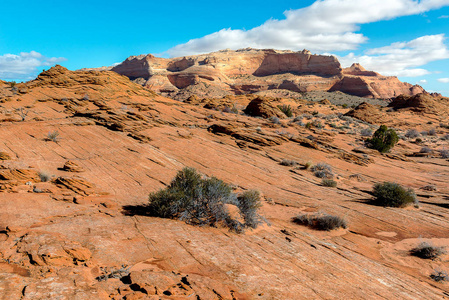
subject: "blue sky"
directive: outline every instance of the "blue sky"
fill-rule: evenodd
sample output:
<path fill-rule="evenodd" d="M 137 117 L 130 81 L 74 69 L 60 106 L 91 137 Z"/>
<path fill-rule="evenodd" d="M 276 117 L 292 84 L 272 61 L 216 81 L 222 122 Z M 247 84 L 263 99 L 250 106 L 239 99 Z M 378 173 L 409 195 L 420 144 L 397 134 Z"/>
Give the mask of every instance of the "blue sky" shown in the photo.
<path fill-rule="evenodd" d="M 10 1 L 1 5 L 3 13 L 0 19 L 0 80 L 31 80 L 41 71 L 57 63 L 73 70 L 85 67 L 108 66 L 124 60 L 129 56 L 149 53 L 167 56 L 179 56 L 202 53 L 228 48 L 235 49 L 249 47 L 300 50 L 306 48 L 315 53 L 337 55 L 344 67 L 358 61 L 367 68 L 388 75 L 397 75 L 401 80 L 422 85 L 426 90 L 439 92 L 449 97 L 449 0 L 336 0 L 302 1 L 283 0 L 273 1 L 241 1 L 229 0 L 225 2 L 207 1 L 101 1 L 97 0 L 85 1 L 37 1 L 23 0 L 19 2 Z"/>

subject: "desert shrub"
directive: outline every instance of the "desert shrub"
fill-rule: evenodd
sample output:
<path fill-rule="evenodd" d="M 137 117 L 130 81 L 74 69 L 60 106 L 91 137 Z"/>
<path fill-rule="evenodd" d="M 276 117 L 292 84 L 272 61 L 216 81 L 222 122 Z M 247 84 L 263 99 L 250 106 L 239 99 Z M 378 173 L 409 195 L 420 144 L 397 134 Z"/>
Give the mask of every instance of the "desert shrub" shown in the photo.
<path fill-rule="evenodd" d="M 428 135 L 433 136 L 437 135 L 436 134 L 436 130 L 437 129 L 433 128 L 428 131 Z"/>
<path fill-rule="evenodd" d="M 231 108 L 227 106 L 225 106 L 222 110 L 222 112 L 229 113 L 231 113 Z"/>
<path fill-rule="evenodd" d="M 158 191 L 149 195 L 149 202 L 145 208 L 149 215 L 158 217 L 169 218 L 176 218 L 194 225 L 208 225 L 213 226 L 221 224 L 230 228 L 238 232 L 242 231 L 244 227 L 256 227 L 260 218 L 256 211 L 260 206 L 260 197 L 258 192 L 254 191 L 248 191 L 238 197 L 232 191 L 232 187 L 221 180 L 214 177 L 208 178 L 203 178 L 194 168 L 185 168 L 179 171 L 168 187 Z M 245 223 L 232 219 L 224 204 L 231 204 L 235 205 L 240 209 L 240 213 L 244 219 Z"/>
<path fill-rule="evenodd" d="M 323 186 L 328 187 L 335 187 L 337 186 L 337 182 L 335 180 L 331 179 L 323 178 L 322 183 Z"/>
<path fill-rule="evenodd" d="M 335 216 L 326 214 L 315 214 L 311 215 L 307 214 L 304 214 L 293 217 L 292 221 L 298 224 L 310 227 L 319 230 L 329 231 L 334 229 L 343 228 L 347 229 L 347 224 L 345 220 L 339 216 Z"/>
<path fill-rule="evenodd" d="M 309 161 L 304 164 L 304 169 L 308 170 L 312 168 L 313 167 L 313 163 Z"/>
<path fill-rule="evenodd" d="M 439 150 L 439 152 L 442 158 L 446 159 L 449 158 L 449 150 L 443 149 L 441 150 Z"/>
<path fill-rule="evenodd" d="M 50 173 L 43 171 L 42 171 L 38 173 L 38 175 L 41 181 L 43 182 L 47 182 L 51 180 L 52 175 Z"/>
<path fill-rule="evenodd" d="M 282 159 L 282 161 L 280 163 L 281 165 L 286 166 L 296 166 L 297 164 L 297 162 L 293 160 L 286 159 Z"/>
<path fill-rule="evenodd" d="M 424 259 L 435 259 L 442 255 L 446 253 L 446 250 L 442 247 L 433 246 L 431 243 L 423 242 L 416 247 L 410 250 L 410 254 Z"/>
<path fill-rule="evenodd" d="M 420 153 L 431 153 L 432 151 L 432 149 L 428 147 L 424 146 L 426 147 L 422 147 L 420 150 Z"/>
<path fill-rule="evenodd" d="M 441 140 L 449 140 L 449 134 L 445 134 L 445 135 L 441 137 Z"/>
<path fill-rule="evenodd" d="M 279 124 L 281 123 L 279 118 L 275 116 L 274 116 L 269 119 L 273 124 Z"/>
<path fill-rule="evenodd" d="M 229 113 L 231 113 L 238 114 L 238 110 L 236 106 L 234 104 L 232 108 L 231 108 L 227 106 L 225 106 L 222 110 L 222 112 Z"/>
<path fill-rule="evenodd" d="M 421 189 L 427 191 L 437 191 L 437 189 L 435 185 L 427 185 L 420 188 Z"/>
<path fill-rule="evenodd" d="M 249 191 L 245 191 L 242 195 L 238 196 L 237 206 L 240 210 L 240 213 L 243 218 L 245 222 L 244 225 L 248 227 L 255 228 L 262 222 L 261 216 L 257 213 L 258 209 L 262 206 L 260 199 L 260 193 L 257 191 L 251 190 Z"/>
<path fill-rule="evenodd" d="M 302 116 L 306 119 L 310 120 L 311 119 L 314 117 L 310 114 L 306 113 L 305 112 Z"/>
<path fill-rule="evenodd" d="M 58 142 L 60 138 L 59 137 L 59 132 L 57 131 L 52 131 L 54 132 L 49 132 L 46 137 L 46 140 L 56 142 Z"/>
<path fill-rule="evenodd" d="M 290 105 L 286 105 L 284 104 L 282 105 L 278 105 L 278 107 L 286 116 L 290 118 L 291 117 L 293 116 L 293 111 L 291 106 Z"/>
<path fill-rule="evenodd" d="M 91 99 L 90 98 L 88 94 L 85 94 L 82 99 L 83 100 L 87 101 Z"/>
<path fill-rule="evenodd" d="M 361 133 L 361 135 L 365 137 L 370 136 L 372 136 L 373 133 L 371 129 L 367 128 L 363 128 L 365 129 L 362 129 L 360 133 Z"/>
<path fill-rule="evenodd" d="M 312 123 L 311 122 L 307 122 L 305 125 L 306 130 L 307 129 L 311 129 L 312 127 Z"/>
<path fill-rule="evenodd" d="M 337 118 L 338 117 L 334 114 L 328 114 L 330 115 L 326 115 L 324 118 L 329 121 Z"/>
<path fill-rule="evenodd" d="M 386 182 L 382 183 L 376 183 L 373 188 L 373 194 L 375 197 L 374 203 L 381 206 L 392 207 L 401 207 L 405 206 L 410 203 L 417 203 L 416 196 L 412 189 L 405 189 L 397 183 Z"/>
<path fill-rule="evenodd" d="M 334 175 L 332 171 L 332 167 L 325 163 L 321 162 L 311 167 L 311 171 L 314 172 L 314 175 L 319 178 L 332 178 Z"/>
<path fill-rule="evenodd" d="M 302 116 L 299 116 L 295 117 L 292 121 L 292 122 L 296 122 L 301 123 L 299 122 L 303 123 L 302 122 L 303 117 Z"/>
<path fill-rule="evenodd" d="M 410 129 L 405 133 L 405 137 L 410 138 L 416 138 L 420 136 L 420 133 L 415 129 Z"/>
<path fill-rule="evenodd" d="M 379 129 L 374 133 L 371 139 L 367 139 L 367 143 L 369 147 L 377 150 L 382 153 L 389 151 L 397 143 L 399 139 L 396 133 L 393 129 L 388 129 L 386 125 L 381 125 Z"/>
<path fill-rule="evenodd" d="M 324 126 L 320 120 L 315 119 L 312 123 L 313 126 L 319 129 L 323 128 Z"/>
<path fill-rule="evenodd" d="M 447 272 L 440 270 L 435 269 L 433 273 L 430 275 L 431 279 L 432 279 L 437 282 L 445 281 L 449 281 L 449 276 Z"/>
<path fill-rule="evenodd" d="M 342 104 L 342 108 L 347 108 L 348 106 L 348 104 L 344 103 L 346 104 Z"/>

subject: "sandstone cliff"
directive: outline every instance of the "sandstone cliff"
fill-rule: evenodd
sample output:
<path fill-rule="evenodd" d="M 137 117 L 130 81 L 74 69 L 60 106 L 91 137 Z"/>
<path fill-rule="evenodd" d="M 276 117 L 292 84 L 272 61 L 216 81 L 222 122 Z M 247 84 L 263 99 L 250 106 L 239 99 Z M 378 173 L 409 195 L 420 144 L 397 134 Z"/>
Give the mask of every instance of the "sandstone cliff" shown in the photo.
<path fill-rule="evenodd" d="M 184 100 L 193 94 L 202 97 L 220 97 L 228 95 L 238 95 L 265 91 L 288 90 L 296 92 L 325 91 L 338 91 L 357 96 L 372 98 L 391 98 L 402 94 L 410 96 L 424 91 L 421 87 L 401 82 L 396 77 L 384 76 L 372 71 L 367 71 L 357 63 L 349 68 L 343 69 L 335 56 L 314 55 L 306 50 L 298 52 L 271 50 L 260 50 L 248 48 L 235 51 L 227 50 L 206 54 L 169 59 L 159 58 L 149 55 L 131 56 L 119 65 L 112 68 L 113 71 L 126 76 L 162 95 L 177 99 Z"/>

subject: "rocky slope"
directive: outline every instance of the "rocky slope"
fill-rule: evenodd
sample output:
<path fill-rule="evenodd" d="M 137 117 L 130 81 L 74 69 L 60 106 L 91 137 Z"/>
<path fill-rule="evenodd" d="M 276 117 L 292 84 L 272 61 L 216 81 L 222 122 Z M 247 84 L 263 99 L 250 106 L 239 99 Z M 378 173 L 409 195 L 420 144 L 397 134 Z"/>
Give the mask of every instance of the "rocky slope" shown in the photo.
<path fill-rule="evenodd" d="M 436 260 L 425 260 L 410 255 L 409 250 L 424 240 L 439 246 L 448 246 L 449 161 L 441 157 L 439 150 L 447 149 L 448 118 L 430 112 L 362 105 L 354 110 L 375 112 L 379 115 L 369 123 L 383 123 L 395 127 L 401 136 L 409 129 L 430 132 L 420 136 L 421 141 L 404 137 L 391 153 L 383 155 L 364 146 L 362 131 L 377 129 L 375 125 L 344 115 L 352 110 L 330 104 L 253 95 L 230 96 L 217 99 L 190 98 L 188 104 L 159 96 L 113 72 L 71 71 L 58 66 L 43 73 L 34 81 L 17 85 L 17 92 L 7 85 L 0 87 L 0 141 L 0 294 L 6 299 L 363 299 L 444 299 L 449 297 L 449 283 L 435 281 L 429 277 L 437 269 L 449 271 L 448 254 Z M 269 222 L 240 235 L 225 228 L 196 227 L 177 220 L 149 217 L 136 208 L 147 202 L 149 193 L 165 187 L 179 170 L 186 166 L 192 167 L 209 176 L 215 176 L 234 186 L 237 191 L 256 189 L 262 193 L 263 205 L 260 212 Z M 421 203 L 419 208 L 386 208 L 370 205 L 372 184 L 383 181 L 395 181 L 415 190 Z M 293 223 L 290 219 L 300 213 L 321 212 L 345 217 L 349 228 L 330 231 L 319 231 Z M 306 166 L 309 161 L 314 163 L 325 162 L 331 166 L 338 184 L 336 188 L 325 187 Z M 280 105 L 290 105 L 294 118 L 289 118 L 276 109 Z M 243 111 L 251 102 L 251 115 L 279 116 L 271 119 L 244 115 Z M 416 157 L 423 145 L 431 148 L 431 152 Z M 294 161 L 298 164 L 285 165 L 282 160 Z M 232 107 L 236 113 L 225 112 Z"/>
<path fill-rule="evenodd" d="M 112 68 L 112 71 L 122 74 L 162 95 L 177 99 L 184 100 L 193 94 L 202 97 L 218 97 L 269 91 L 275 94 L 277 90 L 287 90 L 295 92 L 326 91 L 339 91 L 352 95 L 371 98 L 390 98 L 402 94 L 410 96 L 424 91 L 421 87 L 401 82 L 395 77 L 387 77 L 371 71 L 367 71 L 357 64 L 343 70 L 338 60 L 332 56 L 314 55 L 306 50 L 300 52 L 269 50 L 244 49 L 236 51 L 226 50 L 208 54 L 169 59 L 159 58 L 149 55 L 132 56 L 120 64 Z"/>

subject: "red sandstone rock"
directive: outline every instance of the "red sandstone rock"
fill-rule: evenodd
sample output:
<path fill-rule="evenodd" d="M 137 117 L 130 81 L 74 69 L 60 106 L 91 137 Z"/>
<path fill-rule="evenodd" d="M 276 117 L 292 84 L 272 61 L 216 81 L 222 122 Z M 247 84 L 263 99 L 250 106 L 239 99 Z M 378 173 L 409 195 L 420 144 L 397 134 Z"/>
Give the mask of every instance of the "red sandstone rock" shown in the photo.
<path fill-rule="evenodd" d="M 132 56 L 119 65 L 113 67 L 112 71 L 122 74 L 163 95 L 177 99 L 184 100 L 193 95 L 204 97 L 220 97 L 225 95 L 254 93 L 262 91 L 282 89 L 296 92 L 319 91 L 340 91 L 353 95 L 372 98 L 391 98 L 401 94 L 412 95 L 425 91 L 420 87 L 400 82 L 396 77 L 384 76 L 372 71 L 368 71 L 358 64 L 353 64 L 350 68 L 342 69 L 339 62 L 334 56 L 314 55 L 306 50 L 298 52 L 270 50 L 258 50 L 249 48 L 235 51 L 227 50 L 207 54 L 169 59 L 157 58 L 151 55 Z"/>

